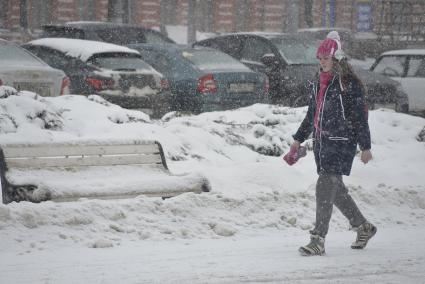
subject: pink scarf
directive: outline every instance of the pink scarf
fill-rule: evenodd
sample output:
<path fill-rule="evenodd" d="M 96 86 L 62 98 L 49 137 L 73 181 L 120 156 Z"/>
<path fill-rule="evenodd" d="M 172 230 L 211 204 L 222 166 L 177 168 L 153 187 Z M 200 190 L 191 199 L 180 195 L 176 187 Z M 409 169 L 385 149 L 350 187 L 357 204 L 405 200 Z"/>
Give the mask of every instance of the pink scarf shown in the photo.
<path fill-rule="evenodd" d="M 319 80 L 320 84 L 319 85 L 319 91 L 316 98 L 316 109 L 314 119 L 314 126 L 316 130 L 317 133 L 320 133 L 320 128 L 318 124 L 319 122 L 319 115 L 324 97 L 325 92 L 327 87 L 333 76 L 333 73 L 329 71 L 330 72 L 325 72 L 321 71 L 320 73 Z"/>

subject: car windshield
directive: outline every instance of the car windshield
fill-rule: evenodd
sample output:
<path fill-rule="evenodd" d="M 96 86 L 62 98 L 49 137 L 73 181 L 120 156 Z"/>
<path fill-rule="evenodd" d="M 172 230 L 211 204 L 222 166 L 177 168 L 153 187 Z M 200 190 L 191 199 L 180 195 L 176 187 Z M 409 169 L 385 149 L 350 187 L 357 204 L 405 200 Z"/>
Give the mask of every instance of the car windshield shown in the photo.
<path fill-rule="evenodd" d="M 313 64 L 317 64 L 316 54 L 316 50 L 318 45 L 318 41 L 313 39 L 309 40 L 305 39 L 293 38 L 272 38 L 271 40 L 273 44 L 277 47 L 279 51 L 286 60 L 291 64 L 307 64 L 309 65 Z"/>
<path fill-rule="evenodd" d="M 101 68 L 113 70 L 153 70 L 153 68 L 139 57 L 137 54 L 117 53 L 106 53 L 104 54 L 98 54 L 88 60 L 88 64 L 89 63 Z"/>
<path fill-rule="evenodd" d="M 12 62 L 16 62 L 18 64 L 25 64 L 26 66 L 30 65 L 31 66 L 45 66 L 42 62 L 36 59 L 36 58 L 29 54 L 24 50 L 19 47 L 12 44 L 0 44 L 0 56 L 3 62 L 4 61 L 8 61 L 8 65 Z"/>
<path fill-rule="evenodd" d="M 229 69 L 246 70 L 250 69 L 232 57 L 224 53 L 218 51 L 210 50 L 187 50 L 182 52 L 182 56 L 196 66 L 201 70 Z"/>

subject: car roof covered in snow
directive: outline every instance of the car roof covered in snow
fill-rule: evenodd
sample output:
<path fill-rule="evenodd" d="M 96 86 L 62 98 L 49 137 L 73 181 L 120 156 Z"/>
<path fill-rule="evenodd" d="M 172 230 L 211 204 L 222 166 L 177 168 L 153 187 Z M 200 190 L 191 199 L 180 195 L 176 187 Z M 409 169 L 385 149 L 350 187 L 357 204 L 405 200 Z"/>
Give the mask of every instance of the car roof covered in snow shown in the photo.
<path fill-rule="evenodd" d="M 387 55 L 425 55 L 425 49 L 403 49 L 399 50 L 395 50 L 389 51 L 382 53 L 382 56 Z"/>
<path fill-rule="evenodd" d="M 83 61 L 87 61 L 91 57 L 96 54 L 103 53 L 128 53 L 139 54 L 139 52 L 133 49 L 128 48 L 123 46 L 103 42 L 87 40 L 76 39 L 62 38 L 43 38 L 28 42 L 29 45 L 43 46 L 58 50 L 68 55 L 69 56 L 81 59 Z"/>
<path fill-rule="evenodd" d="M 149 28 L 139 25 L 123 23 L 108 22 L 100 21 L 68 21 L 70 22 L 65 22 L 62 26 L 79 28 L 84 29 L 108 28 L 115 27 L 120 27 L 124 28 L 131 27 L 140 29 L 149 30 Z M 54 25 L 45 25 L 48 26 L 56 26 Z"/>

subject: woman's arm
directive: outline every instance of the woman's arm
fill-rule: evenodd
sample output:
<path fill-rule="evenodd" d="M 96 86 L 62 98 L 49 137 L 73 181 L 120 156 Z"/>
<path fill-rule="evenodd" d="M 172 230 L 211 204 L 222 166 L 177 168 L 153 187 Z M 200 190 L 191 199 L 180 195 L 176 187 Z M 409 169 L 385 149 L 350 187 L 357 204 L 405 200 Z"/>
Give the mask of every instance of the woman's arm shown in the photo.
<path fill-rule="evenodd" d="M 313 95 L 310 96 L 310 97 L 308 109 L 307 113 L 296 133 L 293 137 L 296 142 L 303 143 L 308 137 L 311 134 L 313 125 L 313 120 L 315 105 L 315 99 Z"/>
<path fill-rule="evenodd" d="M 368 107 L 365 100 L 365 95 L 362 87 L 359 82 L 355 82 L 353 87 L 353 91 L 351 95 L 353 104 L 353 124 L 355 128 L 356 132 L 358 136 L 358 143 L 362 151 L 371 149 L 371 144 L 370 131 L 368 121 Z"/>

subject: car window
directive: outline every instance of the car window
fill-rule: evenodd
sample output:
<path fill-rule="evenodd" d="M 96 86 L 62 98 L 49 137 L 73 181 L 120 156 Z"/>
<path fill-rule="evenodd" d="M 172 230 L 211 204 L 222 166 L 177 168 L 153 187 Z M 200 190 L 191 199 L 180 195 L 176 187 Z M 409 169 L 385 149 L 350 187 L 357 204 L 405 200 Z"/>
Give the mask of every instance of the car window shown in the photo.
<path fill-rule="evenodd" d="M 152 70 L 153 68 L 147 63 L 140 58 L 137 54 L 119 53 L 104 53 L 100 54 L 97 54 L 89 59 L 87 62 L 88 63 L 93 65 L 99 67 L 112 70 Z"/>
<path fill-rule="evenodd" d="M 409 63 L 409 67 L 407 73 L 407 77 L 418 77 L 425 78 L 425 57 L 410 57 Z"/>
<path fill-rule="evenodd" d="M 170 61 L 166 56 L 152 50 L 138 49 L 137 49 L 140 53 L 142 56 L 142 58 L 154 68 L 158 71 L 164 74 L 168 73 L 173 67 L 170 65 L 172 65 Z"/>
<path fill-rule="evenodd" d="M 0 44 L 0 57 L 2 61 L 15 62 L 21 64 L 36 66 L 45 66 L 45 64 L 44 64 L 36 58 L 20 47 L 13 44 Z"/>
<path fill-rule="evenodd" d="M 144 36 L 145 34 L 145 39 L 147 43 L 170 43 L 170 41 L 165 38 L 165 37 L 160 34 L 156 33 L 152 31 L 146 30 Z"/>
<path fill-rule="evenodd" d="M 316 53 L 317 46 L 319 45 L 319 41 L 314 39 L 288 38 L 274 38 L 270 40 L 277 47 L 279 51 L 282 55 L 289 63 L 294 64 L 317 64 Z"/>
<path fill-rule="evenodd" d="M 45 26 L 44 25 L 43 30 L 42 37 L 63 37 L 67 38 L 84 39 L 86 38 L 85 32 L 82 30 L 76 28 L 66 27 Z"/>
<path fill-rule="evenodd" d="M 379 61 L 373 70 L 374 72 L 382 74 L 386 76 L 397 77 L 401 77 L 403 76 L 406 64 L 407 57 L 405 56 L 383 56 Z"/>
<path fill-rule="evenodd" d="M 65 55 L 58 51 L 43 47 L 39 46 L 28 46 L 29 50 L 44 61 L 45 62 L 52 67 L 59 69 L 65 69 L 69 63 L 69 59 Z"/>
<path fill-rule="evenodd" d="M 270 46 L 265 41 L 255 38 L 251 38 L 249 37 L 245 40 L 244 45 L 241 54 L 241 60 L 245 60 L 250 61 L 261 63 L 261 58 L 266 54 L 274 53 L 273 52 Z"/>
<path fill-rule="evenodd" d="M 213 48 L 219 49 L 225 53 L 230 55 L 236 58 L 240 57 L 239 51 L 240 53 L 242 43 L 242 39 L 238 37 L 225 37 L 227 38 L 222 38 L 217 40 L 216 42 L 212 41 L 210 46 Z"/>
<path fill-rule="evenodd" d="M 222 52 L 213 50 L 188 50 L 186 51 L 182 51 L 182 56 L 196 66 L 198 69 L 203 70 L 229 69 L 246 70 L 250 69 L 239 61 L 228 55 Z"/>
<path fill-rule="evenodd" d="M 101 29 L 95 31 L 97 36 L 103 41 L 121 45 L 125 45 L 135 43 L 145 43 L 146 41 L 143 31 L 144 30 L 132 28 L 121 29 L 119 28 L 109 28 L 107 29 Z"/>

